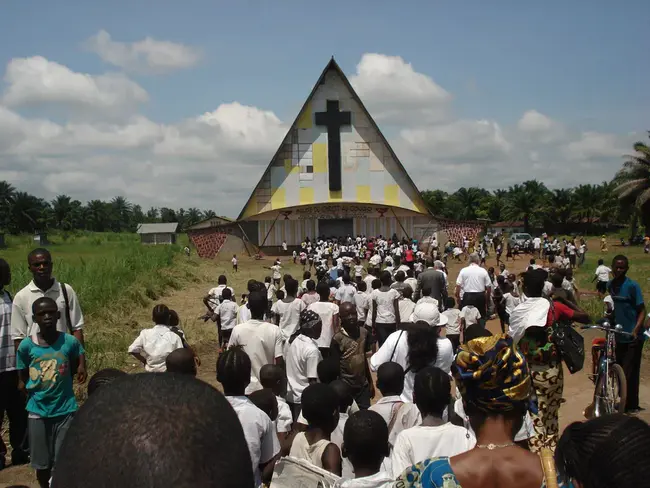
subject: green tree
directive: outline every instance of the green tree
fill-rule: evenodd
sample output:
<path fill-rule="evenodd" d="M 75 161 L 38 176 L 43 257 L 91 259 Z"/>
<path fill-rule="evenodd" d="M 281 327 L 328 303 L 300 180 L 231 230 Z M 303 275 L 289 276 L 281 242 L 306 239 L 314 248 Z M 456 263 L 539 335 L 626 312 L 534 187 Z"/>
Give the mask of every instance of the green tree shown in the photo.
<path fill-rule="evenodd" d="M 620 200 L 624 202 L 632 202 L 640 214 L 643 226 L 645 227 L 645 235 L 650 235 L 650 147 L 642 142 L 636 142 L 633 147 L 637 154 L 627 156 L 622 168 L 617 175 L 621 182 L 615 190 Z"/>
<path fill-rule="evenodd" d="M 421 195 L 428 208 L 433 215 L 437 215 L 441 216 L 445 214 L 445 208 L 446 202 L 449 196 L 447 193 L 441 190 L 426 190 L 421 193 Z"/>
<path fill-rule="evenodd" d="M 217 216 L 215 212 L 212 210 L 205 210 L 201 213 L 203 214 L 203 219 L 209 219 L 213 218 Z"/>
<path fill-rule="evenodd" d="M 200 210 L 194 207 L 192 207 L 188 209 L 187 214 L 185 219 L 186 225 L 190 226 L 195 224 L 202 220 L 202 215 Z"/>
<path fill-rule="evenodd" d="M 146 213 L 146 221 L 149 223 L 154 223 L 158 221 L 159 217 L 159 212 L 157 208 L 153 207 L 151 207 Z"/>
<path fill-rule="evenodd" d="M 129 228 L 131 223 L 131 216 L 132 204 L 122 196 L 117 196 L 112 199 L 110 203 L 110 213 L 112 230 L 116 232 L 120 232 Z"/>
<path fill-rule="evenodd" d="M 54 224 L 57 229 L 68 231 L 73 230 L 73 214 L 72 216 L 73 207 L 71 197 L 66 195 L 58 195 L 51 203 L 51 208 L 52 208 Z"/>
<path fill-rule="evenodd" d="M 11 184 L 5 181 L 0 181 L 0 230 L 8 230 L 11 218 L 11 208 L 14 201 L 16 190 Z"/>
<path fill-rule="evenodd" d="M 176 212 L 172 209 L 166 207 L 162 207 L 160 210 L 160 218 L 161 222 L 178 222 L 177 215 L 176 217 Z"/>
<path fill-rule="evenodd" d="M 100 200 L 93 200 L 87 203 L 85 212 L 86 229 L 97 232 L 104 232 L 109 226 L 110 222 L 108 205 Z"/>
<path fill-rule="evenodd" d="M 46 225 L 45 216 L 47 205 L 45 201 L 25 192 L 15 192 L 11 209 L 9 228 L 11 232 L 15 234 L 40 231 L 45 230 Z"/>
<path fill-rule="evenodd" d="M 523 220 L 525 232 L 530 232 L 532 222 L 541 226 L 543 217 L 547 209 L 549 192 L 545 185 L 535 180 L 530 180 L 520 184 L 515 185 L 509 188 L 505 204 L 503 209 L 504 213 L 504 218 L 511 220 Z"/>

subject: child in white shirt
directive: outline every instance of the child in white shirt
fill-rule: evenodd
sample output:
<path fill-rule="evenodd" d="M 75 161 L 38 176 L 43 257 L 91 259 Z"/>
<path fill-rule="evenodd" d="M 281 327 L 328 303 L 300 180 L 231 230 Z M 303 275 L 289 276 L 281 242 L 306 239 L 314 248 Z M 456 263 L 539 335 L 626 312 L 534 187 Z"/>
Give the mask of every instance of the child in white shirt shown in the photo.
<path fill-rule="evenodd" d="M 232 262 L 233 267 L 233 271 L 236 272 L 238 271 L 238 260 L 236 255 L 233 255 Z"/>
<path fill-rule="evenodd" d="M 465 331 L 472 325 L 479 323 L 480 318 L 480 314 L 479 310 L 475 307 L 471 305 L 467 305 L 461 309 L 459 316 L 461 320 L 461 332 L 464 336 Z"/>
<path fill-rule="evenodd" d="M 449 296 L 446 300 L 446 305 L 447 309 L 442 313 L 448 318 L 445 335 L 451 342 L 455 353 L 457 351 L 460 344 L 461 324 L 461 311 L 455 308 L 455 299 Z"/>
<path fill-rule="evenodd" d="M 222 291 L 222 297 L 223 301 L 215 308 L 214 319 L 217 325 L 219 341 L 223 348 L 227 345 L 233 330 L 236 324 L 239 308 L 234 300 L 232 300 L 232 292 L 227 288 Z"/>

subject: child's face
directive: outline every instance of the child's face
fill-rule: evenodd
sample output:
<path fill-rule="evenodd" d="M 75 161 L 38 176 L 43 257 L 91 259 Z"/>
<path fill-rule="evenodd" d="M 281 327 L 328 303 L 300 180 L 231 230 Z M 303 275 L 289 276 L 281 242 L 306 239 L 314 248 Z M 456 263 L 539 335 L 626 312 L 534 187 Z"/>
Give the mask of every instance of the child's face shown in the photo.
<path fill-rule="evenodd" d="M 56 325 L 60 317 L 60 313 L 55 303 L 49 302 L 38 303 L 34 309 L 33 320 L 38 324 L 42 331 L 46 331 L 56 329 Z"/>

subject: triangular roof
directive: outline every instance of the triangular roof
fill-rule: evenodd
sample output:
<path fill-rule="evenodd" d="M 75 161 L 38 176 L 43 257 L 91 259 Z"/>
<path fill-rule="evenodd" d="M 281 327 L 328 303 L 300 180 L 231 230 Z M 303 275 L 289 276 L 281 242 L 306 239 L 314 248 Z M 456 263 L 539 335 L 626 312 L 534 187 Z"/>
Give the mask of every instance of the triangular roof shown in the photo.
<path fill-rule="evenodd" d="M 414 208 L 409 209 L 421 214 L 430 214 L 427 206 L 422 198 L 419 190 L 404 167 L 381 130 L 370 114 L 360 98 L 350 83 L 346 75 L 332 56 L 330 60 L 323 70 L 321 74 L 290 127 L 262 176 L 254 188 L 249 198 L 239 214 L 237 221 L 251 216 L 245 214 L 254 197 L 256 192 L 273 166 L 282 151 L 286 141 L 303 116 L 309 105 L 320 87 L 325 81 L 327 75 L 330 71 L 334 71 L 338 75 L 353 99 L 359 106 L 361 110 L 369 122 L 371 129 L 375 131 L 383 144 L 396 164 L 399 172 L 405 176 L 405 182 L 411 191 Z M 350 203 L 343 200 L 341 203 Z"/>

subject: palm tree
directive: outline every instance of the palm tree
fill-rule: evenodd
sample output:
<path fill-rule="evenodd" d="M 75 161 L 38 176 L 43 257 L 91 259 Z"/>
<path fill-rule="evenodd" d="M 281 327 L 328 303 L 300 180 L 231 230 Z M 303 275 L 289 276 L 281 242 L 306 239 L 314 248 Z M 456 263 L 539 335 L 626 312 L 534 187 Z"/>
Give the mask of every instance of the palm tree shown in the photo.
<path fill-rule="evenodd" d="M 581 220 L 586 220 L 587 226 L 591 225 L 596 217 L 600 215 L 601 204 L 602 202 L 600 189 L 598 185 L 582 184 L 574 189 L 574 211 L 576 216 Z"/>
<path fill-rule="evenodd" d="M 11 184 L 5 181 L 0 181 L 0 230 L 7 230 L 10 224 L 11 209 L 14 199 L 16 190 Z"/>
<path fill-rule="evenodd" d="M 44 201 L 36 197 L 25 192 L 15 192 L 11 209 L 10 221 L 9 226 L 11 232 L 16 234 L 29 232 L 32 233 L 38 230 L 44 230 L 45 223 L 44 219 L 47 206 Z"/>
<path fill-rule="evenodd" d="M 530 232 L 531 221 L 541 220 L 547 209 L 548 203 L 549 192 L 545 185 L 535 180 L 530 180 L 509 188 L 505 204 L 503 209 L 504 217 L 511 220 L 523 220 L 525 232 Z"/>
<path fill-rule="evenodd" d="M 55 226 L 59 229 L 64 230 L 70 230 L 72 227 L 71 219 L 72 215 L 72 204 L 71 197 L 64 195 L 58 195 L 51 203 L 51 204 Z"/>
<path fill-rule="evenodd" d="M 634 144 L 634 149 L 638 154 L 628 156 L 617 176 L 623 181 L 615 190 L 619 198 L 623 202 L 633 202 L 640 213 L 643 224 L 645 228 L 645 234 L 650 236 L 650 147 L 641 141 Z"/>
<path fill-rule="evenodd" d="M 124 230 L 130 226 L 132 205 L 123 196 L 118 196 L 113 198 L 110 204 L 112 217 L 112 229 L 117 232 Z"/>
<path fill-rule="evenodd" d="M 88 230 L 99 232 L 103 232 L 108 226 L 108 213 L 107 204 L 99 200 L 91 200 L 86 207 L 86 224 Z"/>
<path fill-rule="evenodd" d="M 551 229 L 554 224 L 562 227 L 567 225 L 572 213 L 574 193 L 572 189 L 555 189 L 549 197 L 549 207 L 547 216 L 545 223 L 545 228 Z"/>
<path fill-rule="evenodd" d="M 461 214 L 456 217 L 457 218 L 467 220 L 472 220 L 476 219 L 482 195 L 482 190 L 476 187 L 466 188 L 462 187 L 452 195 L 457 199 L 461 207 Z"/>
<path fill-rule="evenodd" d="M 205 219 L 209 219 L 213 218 L 217 216 L 215 212 L 212 210 L 205 210 L 202 212 L 204 220 Z"/>
<path fill-rule="evenodd" d="M 192 207 L 188 209 L 185 219 L 186 220 L 186 224 L 190 226 L 195 224 L 202 220 L 202 216 L 201 211 L 194 207 Z"/>
<path fill-rule="evenodd" d="M 147 222 L 152 223 L 156 222 L 157 221 L 159 216 L 159 212 L 157 208 L 153 207 L 151 207 L 146 213 L 146 218 Z"/>

